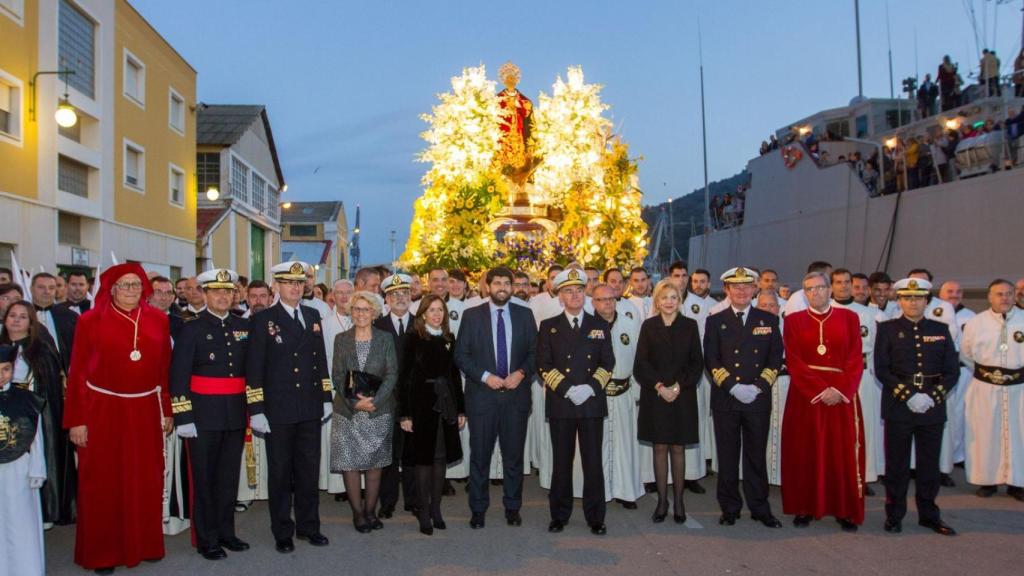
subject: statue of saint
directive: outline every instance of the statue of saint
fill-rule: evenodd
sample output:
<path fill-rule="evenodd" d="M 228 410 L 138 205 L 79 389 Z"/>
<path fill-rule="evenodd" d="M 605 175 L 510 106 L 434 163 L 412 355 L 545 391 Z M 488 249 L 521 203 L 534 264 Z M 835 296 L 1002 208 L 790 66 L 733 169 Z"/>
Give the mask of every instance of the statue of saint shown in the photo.
<path fill-rule="evenodd" d="M 499 68 L 499 77 L 505 88 L 498 94 L 502 111 L 502 122 L 501 129 L 503 133 L 498 159 L 505 173 L 515 184 L 522 186 L 526 181 L 532 169 L 532 156 L 530 148 L 530 137 L 533 109 L 533 102 L 516 89 L 521 77 L 520 68 L 511 62 L 507 62 Z"/>

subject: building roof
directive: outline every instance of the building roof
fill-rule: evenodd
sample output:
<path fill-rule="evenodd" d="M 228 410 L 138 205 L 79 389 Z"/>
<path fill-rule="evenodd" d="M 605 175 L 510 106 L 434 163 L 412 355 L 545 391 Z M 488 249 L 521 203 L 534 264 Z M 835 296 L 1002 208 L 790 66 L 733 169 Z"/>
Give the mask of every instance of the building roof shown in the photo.
<path fill-rule="evenodd" d="M 340 212 L 343 208 L 343 202 L 339 201 L 314 201 L 312 202 L 292 202 L 290 208 L 281 210 L 280 219 L 281 223 L 318 223 L 330 221 L 337 221 Z"/>
<path fill-rule="evenodd" d="M 197 108 L 197 145 L 212 145 L 233 146 L 257 119 L 262 120 L 273 160 L 278 181 L 284 186 L 285 182 L 281 168 L 268 116 L 265 107 L 261 105 L 230 105 L 201 103 Z"/>
<path fill-rule="evenodd" d="M 315 265 L 322 265 L 327 262 L 334 241 L 326 240 L 328 241 L 285 241 L 281 242 L 281 249 L 282 261 L 298 260 Z"/>
<path fill-rule="evenodd" d="M 197 233 L 197 238 L 203 238 L 210 232 L 212 228 L 220 219 L 223 214 L 228 211 L 229 207 L 219 207 L 217 208 L 201 208 L 197 209 L 196 225 Z"/>

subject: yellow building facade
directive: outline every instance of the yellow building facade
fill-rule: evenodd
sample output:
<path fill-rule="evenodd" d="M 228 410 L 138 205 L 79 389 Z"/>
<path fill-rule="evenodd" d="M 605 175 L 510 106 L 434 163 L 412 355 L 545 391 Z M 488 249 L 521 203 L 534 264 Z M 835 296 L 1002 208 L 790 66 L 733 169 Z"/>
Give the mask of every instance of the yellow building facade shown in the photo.
<path fill-rule="evenodd" d="M 196 218 L 195 167 L 196 72 L 126 0 L 0 0 L 0 209 L 0 265 L 15 251 L 22 268 L 47 271 L 79 269 L 94 274 L 116 260 L 141 262 L 147 269 L 174 276 L 194 274 L 194 237 Z M 69 128 L 58 127 L 53 114 L 64 97 L 76 110 L 77 122 Z M 74 74 L 52 74 L 70 69 Z"/>

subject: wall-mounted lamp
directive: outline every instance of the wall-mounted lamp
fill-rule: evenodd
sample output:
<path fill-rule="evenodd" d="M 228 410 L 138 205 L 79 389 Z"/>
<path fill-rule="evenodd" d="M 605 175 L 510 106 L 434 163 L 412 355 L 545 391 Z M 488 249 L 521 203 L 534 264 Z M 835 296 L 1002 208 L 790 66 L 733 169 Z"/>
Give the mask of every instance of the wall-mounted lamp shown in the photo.
<path fill-rule="evenodd" d="M 219 198 L 220 192 L 219 194 L 219 189 L 215 186 L 210 186 L 206 192 L 206 196 L 209 201 L 215 201 Z"/>
<path fill-rule="evenodd" d="M 55 115 L 55 119 L 59 126 L 66 128 L 73 126 L 77 123 L 78 119 L 76 109 L 70 104 L 68 92 L 68 76 L 75 74 L 75 71 L 66 68 L 56 71 L 40 71 L 35 73 L 30 83 L 31 93 L 31 103 L 29 111 L 29 116 L 31 121 L 36 121 L 36 96 L 37 80 L 40 75 L 54 75 L 63 76 L 65 81 L 65 93 L 59 104 Z"/>

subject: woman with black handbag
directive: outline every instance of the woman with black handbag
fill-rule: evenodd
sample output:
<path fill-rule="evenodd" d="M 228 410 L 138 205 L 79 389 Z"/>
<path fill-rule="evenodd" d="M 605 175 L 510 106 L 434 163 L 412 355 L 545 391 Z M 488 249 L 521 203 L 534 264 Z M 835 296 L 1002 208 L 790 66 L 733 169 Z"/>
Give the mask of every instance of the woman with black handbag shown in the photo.
<path fill-rule="evenodd" d="M 332 376 L 335 390 L 331 445 L 331 472 L 342 473 L 356 531 L 364 533 L 384 527 L 375 512 L 380 491 L 382 469 L 392 463 L 392 433 L 394 425 L 394 396 L 398 373 L 398 364 L 392 335 L 372 327 L 372 321 L 381 313 L 381 303 L 375 294 L 362 291 L 353 294 L 350 303 L 354 326 L 335 337 Z M 361 481 L 365 472 L 365 500 L 361 494 Z"/>
<path fill-rule="evenodd" d="M 455 337 L 451 334 L 448 324 L 448 311 L 443 299 L 433 294 L 422 297 L 413 325 L 404 346 L 399 383 L 400 426 L 406 434 L 403 457 L 404 462 L 414 467 L 416 477 L 418 501 L 418 517 L 421 534 L 432 535 L 434 529 L 446 529 L 440 507 L 447 465 L 458 461 L 463 457 L 459 431 L 465 424 L 465 406 L 460 373 L 453 359 Z"/>

